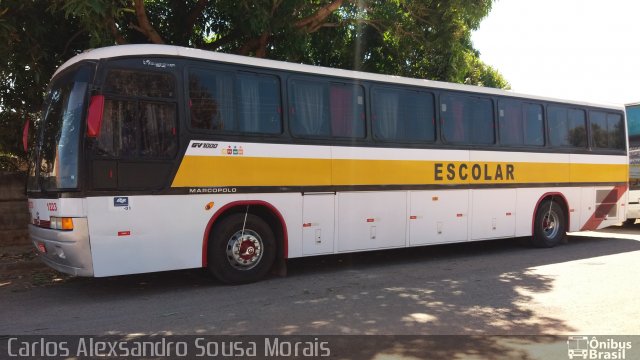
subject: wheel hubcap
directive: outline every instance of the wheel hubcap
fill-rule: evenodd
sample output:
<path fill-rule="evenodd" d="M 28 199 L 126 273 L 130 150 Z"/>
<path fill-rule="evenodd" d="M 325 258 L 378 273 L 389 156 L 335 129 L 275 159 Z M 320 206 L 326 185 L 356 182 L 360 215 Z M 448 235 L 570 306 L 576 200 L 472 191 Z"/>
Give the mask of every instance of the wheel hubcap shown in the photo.
<path fill-rule="evenodd" d="M 558 226 L 558 218 L 557 214 L 553 211 L 549 211 L 544 215 L 542 222 L 542 226 L 544 233 L 547 238 L 552 238 L 556 236 L 559 230 Z"/>
<path fill-rule="evenodd" d="M 235 268 L 241 270 L 248 270 L 253 268 L 260 262 L 263 252 L 263 245 L 262 240 L 258 234 L 253 230 L 245 229 L 243 234 L 242 229 L 232 235 L 228 242 L 226 250 L 227 258 L 230 264 Z"/>

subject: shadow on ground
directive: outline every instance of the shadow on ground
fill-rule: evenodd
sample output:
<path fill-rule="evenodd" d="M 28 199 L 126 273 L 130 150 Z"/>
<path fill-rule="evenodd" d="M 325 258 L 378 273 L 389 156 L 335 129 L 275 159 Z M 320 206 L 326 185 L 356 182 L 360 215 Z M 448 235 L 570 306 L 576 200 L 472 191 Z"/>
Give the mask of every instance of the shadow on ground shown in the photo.
<path fill-rule="evenodd" d="M 59 305 L 62 312 L 71 308 L 80 313 L 103 311 L 111 316 L 111 321 L 92 326 L 91 331 L 98 334 L 121 334 L 133 332 L 183 334 L 244 334 L 289 335 L 312 334 L 417 334 L 514 335 L 567 334 L 576 331 L 562 320 L 534 312 L 528 305 L 532 298 L 526 294 L 550 292 L 553 288 L 554 278 L 535 274 L 531 269 L 536 267 L 640 250 L 640 242 L 628 236 L 640 234 L 639 229 L 615 227 L 599 234 L 570 236 L 568 243 L 552 249 L 534 249 L 521 245 L 519 239 L 513 239 L 296 259 L 289 260 L 287 277 L 272 277 L 260 283 L 238 286 L 225 286 L 217 283 L 202 269 L 106 278 L 75 278 L 49 287 L 30 290 Z M 467 355 L 494 353 L 498 359 L 518 347 L 504 345 L 500 338 L 479 337 L 469 345 L 458 345 L 455 350 Z M 36 328 L 33 324 L 31 330 L 20 329 L 21 333 L 64 332 L 69 328 Z M 397 349 L 391 342 L 388 348 L 408 356 L 417 356 L 410 346 Z M 525 343 L 548 342 L 543 338 L 536 338 Z M 524 352 L 511 353 L 518 358 L 527 358 Z M 126 307 L 135 307 L 134 313 L 121 311 Z M 373 354 L 363 353 L 361 358 L 374 358 Z M 612 231 L 622 238 L 607 237 Z"/>

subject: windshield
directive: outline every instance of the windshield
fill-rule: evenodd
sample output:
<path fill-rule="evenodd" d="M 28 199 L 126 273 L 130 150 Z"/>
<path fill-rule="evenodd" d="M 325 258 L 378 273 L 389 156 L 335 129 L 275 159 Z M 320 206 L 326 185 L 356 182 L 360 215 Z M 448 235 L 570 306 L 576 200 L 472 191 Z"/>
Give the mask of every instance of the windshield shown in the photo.
<path fill-rule="evenodd" d="M 77 68 L 73 72 L 68 72 L 53 81 L 46 95 L 37 142 L 32 157 L 32 168 L 29 173 L 28 190 L 33 191 L 53 191 L 65 189 L 74 189 L 78 187 L 80 132 L 84 111 L 85 98 L 93 70 L 93 66 L 88 63 Z"/>

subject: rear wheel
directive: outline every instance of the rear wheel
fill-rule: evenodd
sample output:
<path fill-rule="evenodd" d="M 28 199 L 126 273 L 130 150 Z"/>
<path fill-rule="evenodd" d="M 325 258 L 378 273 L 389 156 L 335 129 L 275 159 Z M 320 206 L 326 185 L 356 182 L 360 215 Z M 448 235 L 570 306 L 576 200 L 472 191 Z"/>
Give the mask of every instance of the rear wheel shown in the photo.
<path fill-rule="evenodd" d="M 532 244 L 537 247 L 547 248 L 556 246 L 565 238 L 567 229 L 566 220 L 564 212 L 560 205 L 550 200 L 546 200 L 541 203 L 536 211 L 532 240 Z"/>
<path fill-rule="evenodd" d="M 213 227 L 213 235 L 209 241 L 208 252 L 208 268 L 214 276 L 223 282 L 231 284 L 238 284 L 254 282 L 259 280 L 265 276 L 271 267 L 275 258 L 276 245 L 272 229 L 264 220 L 254 214 L 246 214 L 246 221 L 244 213 L 237 213 L 223 219 Z"/>

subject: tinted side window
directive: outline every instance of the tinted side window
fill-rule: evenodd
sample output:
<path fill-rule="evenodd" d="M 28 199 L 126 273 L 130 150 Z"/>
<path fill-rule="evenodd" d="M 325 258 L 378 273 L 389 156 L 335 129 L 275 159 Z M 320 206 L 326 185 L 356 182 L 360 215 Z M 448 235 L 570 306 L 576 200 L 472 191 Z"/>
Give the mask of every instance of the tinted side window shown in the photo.
<path fill-rule="evenodd" d="M 510 145 L 524 145 L 523 120 L 523 113 L 522 104 L 520 101 L 510 100 L 500 100 L 498 103 L 498 115 L 500 139 L 501 144 Z"/>
<path fill-rule="evenodd" d="M 543 110 L 542 106 L 537 104 L 524 104 L 525 111 L 524 112 L 524 140 L 526 145 L 539 146 L 544 146 L 544 133 Z"/>
<path fill-rule="evenodd" d="M 190 124 L 191 128 L 196 129 L 212 130 L 218 132 L 232 132 L 278 134 L 282 132 L 282 123 L 279 79 L 275 76 L 250 73 L 241 73 L 237 74 L 212 70 L 190 69 L 189 74 L 189 92 Z"/>
<path fill-rule="evenodd" d="M 295 80 L 291 82 L 290 104 L 291 102 L 290 115 L 290 127 L 293 134 L 297 136 L 308 136 L 312 137 L 319 136 L 326 136 L 330 135 L 329 108 L 328 104 L 327 87 L 325 83 L 305 80 Z"/>
<path fill-rule="evenodd" d="M 517 145 L 540 146 L 544 146 L 544 127 L 542 105 L 526 103 L 516 100 L 500 100 L 498 104 L 498 113 L 500 140 L 501 143 L 507 145 Z"/>
<path fill-rule="evenodd" d="M 191 128 L 197 129 L 218 130 L 232 129 L 236 127 L 234 123 L 233 93 L 234 89 L 233 79 L 231 75 L 225 73 L 193 69 L 189 71 L 189 90 L 190 124 Z"/>
<path fill-rule="evenodd" d="M 595 148 L 612 149 L 624 149 L 624 126 L 621 115 L 617 114 L 613 114 L 595 111 L 590 111 L 590 119 L 592 143 Z"/>
<path fill-rule="evenodd" d="M 95 146 L 96 155 L 117 158 L 129 158 L 133 159 L 148 158 L 154 158 L 165 159 L 174 157 L 177 150 L 177 105 L 173 98 L 176 92 L 173 74 L 135 70 L 110 69 L 107 74 L 105 82 L 105 101 L 102 125 Z"/>
<path fill-rule="evenodd" d="M 586 116 L 583 110 L 574 109 L 570 109 L 568 113 L 569 119 L 569 141 L 572 146 L 577 147 L 586 148 L 588 143 L 587 144 L 586 121 Z"/>
<path fill-rule="evenodd" d="M 111 93 L 129 96 L 165 98 L 173 98 L 175 93 L 175 82 L 174 78 L 171 74 L 133 70 L 111 69 L 107 74 L 104 91 L 107 93 Z"/>
<path fill-rule="evenodd" d="M 590 116 L 591 134 L 593 146 L 596 148 L 608 148 L 608 138 L 606 113 L 602 112 L 591 111 Z"/>
<path fill-rule="evenodd" d="M 554 106 L 548 106 L 548 120 L 549 134 L 550 144 L 553 146 L 569 146 L 568 123 L 568 111 L 566 108 L 562 108 Z"/>
<path fill-rule="evenodd" d="M 105 104 L 102 127 L 96 145 L 97 154 L 120 158 L 170 158 L 174 156 L 177 150 L 176 127 L 176 105 L 172 103 L 144 101 L 106 99 Z"/>
<path fill-rule="evenodd" d="M 340 137 L 365 138 L 365 115 L 364 92 L 362 86 L 349 84 L 337 83 L 330 83 L 330 102 L 331 134 L 333 136 Z"/>
<path fill-rule="evenodd" d="M 617 149 L 625 149 L 626 147 L 625 125 L 622 116 L 619 114 L 607 114 L 607 126 L 609 137 L 609 147 Z"/>
<path fill-rule="evenodd" d="M 435 138 L 434 113 L 434 96 L 430 93 L 416 91 L 385 88 L 386 89 L 375 89 L 372 95 L 373 121 L 374 134 L 377 139 L 392 141 L 427 142 L 433 142 Z"/>
<path fill-rule="evenodd" d="M 587 145 L 586 128 L 585 124 L 586 118 L 583 110 L 553 106 L 548 107 L 549 134 L 551 146 L 568 146 L 585 148 Z"/>
<path fill-rule="evenodd" d="M 243 132 L 279 134 L 282 130 L 280 90 L 280 84 L 277 77 L 268 75 L 248 74 L 242 74 L 238 76 L 238 94 L 237 98 L 238 108 L 238 120 L 234 128 L 227 128 L 227 130 L 233 130 Z"/>
<path fill-rule="evenodd" d="M 441 117 L 443 137 L 445 141 L 451 143 L 474 144 L 491 144 L 495 143 L 492 102 L 490 99 L 460 95 L 446 94 L 441 97 Z"/>

